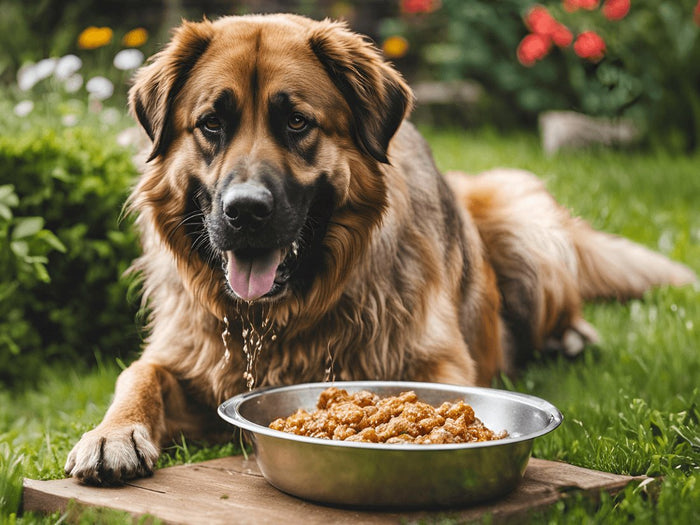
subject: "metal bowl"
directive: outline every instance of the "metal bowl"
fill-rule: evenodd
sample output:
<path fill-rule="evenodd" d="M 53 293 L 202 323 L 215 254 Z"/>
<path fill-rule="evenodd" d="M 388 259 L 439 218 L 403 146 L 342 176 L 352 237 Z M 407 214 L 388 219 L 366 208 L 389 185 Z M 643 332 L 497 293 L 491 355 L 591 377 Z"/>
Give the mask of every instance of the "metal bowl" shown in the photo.
<path fill-rule="evenodd" d="M 552 404 L 537 397 L 495 389 L 413 382 L 353 381 L 349 382 L 317 383 L 261 389 L 233 397 L 220 405 L 218 411 L 221 418 L 249 432 L 259 469 L 267 481 L 278 489 L 298 497 L 326 504 L 359 507 L 427 508 L 464 506 L 503 495 L 514 489 L 526 469 L 534 439 L 555 429 L 562 422 L 562 414 Z M 305 437 L 270 429 L 267 425 L 277 418 L 289 416 L 298 409 L 314 410 L 320 393 L 331 385 L 349 391 L 368 390 L 383 397 L 413 390 L 421 401 L 437 406 L 445 401 L 463 400 L 473 407 L 476 416 L 495 432 L 506 430 L 509 436 L 501 440 L 466 444 L 391 444 L 338 441 Z"/>

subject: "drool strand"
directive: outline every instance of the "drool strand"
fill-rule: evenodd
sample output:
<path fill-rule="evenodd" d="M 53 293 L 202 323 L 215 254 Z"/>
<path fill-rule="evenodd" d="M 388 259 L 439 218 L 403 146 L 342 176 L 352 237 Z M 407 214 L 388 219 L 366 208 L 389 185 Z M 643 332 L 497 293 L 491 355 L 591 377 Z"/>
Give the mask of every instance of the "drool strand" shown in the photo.
<path fill-rule="evenodd" d="M 225 351 L 223 360 L 221 364 L 221 368 L 225 368 L 229 363 L 231 358 L 231 354 L 228 343 L 229 338 L 231 334 L 229 330 L 229 322 L 226 314 L 223 319 L 224 325 L 224 329 L 221 335 L 224 346 Z"/>
<path fill-rule="evenodd" d="M 274 323 L 271 321 L 269 308 L 261 307 L 260 312 L 260 321 L 256 320 L 255 309 L 251 309 L 250 303 L 246 303 L 245 308 L 239 308 L 240 317 L 242 322 L 242 330 L 243 350 L 246 360 L 246 366 L 243 376 L 249 391 L 254 388 L 256 381 L 256 365 L 263 348 L 264 344 L 268 337 L 270 341 L 275 341 L 277 336 L 274 332 Z"/>
<path fill-rule="evenodd" d="M 334 361 L 335 360 L 334 355 L 331 350 L 331 344 L 329 340 L 327 347 L 326 365 L 324 378 L 322 382 L 335 382 L 335 378 Z"/>

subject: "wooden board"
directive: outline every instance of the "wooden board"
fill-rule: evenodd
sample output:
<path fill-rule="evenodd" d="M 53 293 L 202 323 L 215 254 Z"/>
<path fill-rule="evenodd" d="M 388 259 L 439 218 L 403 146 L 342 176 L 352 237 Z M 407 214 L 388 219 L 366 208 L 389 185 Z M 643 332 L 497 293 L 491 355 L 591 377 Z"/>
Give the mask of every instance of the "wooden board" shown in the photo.
<path fill-rule="evenodd" d="M 282 493 L 267 483 L 258 469 L 253 457 L 235 456 L 194 464 L 158 469 L 152 477 L 133 481 L 122 487 L 98 488 L 81 485 L 73 479 L 45 481 L 25 479 L 23 505 L 25 511 L 48 512 L 63 511 L 71 499 L 81 505 L 106 507 L 126 511 L 136 516 L 150 514 L 170 523 L 295 524 L 374 524 L 403 523 L 436 517 L 453 517 L 461 521 L 474 520 L 491 513 L 495 521 L 502 521 L 554 503 L 573 490 L 597 495 L 602 490 L 615 493 L 633 481 L 640 481 L 645 478 L 619 475 L 590 470 L 559 462 L 531 458 L 522 481 L 512 493 L 497 501 L 469 508 L 435 511 L 371 511 L 342 509 L 318 505 Z"/>

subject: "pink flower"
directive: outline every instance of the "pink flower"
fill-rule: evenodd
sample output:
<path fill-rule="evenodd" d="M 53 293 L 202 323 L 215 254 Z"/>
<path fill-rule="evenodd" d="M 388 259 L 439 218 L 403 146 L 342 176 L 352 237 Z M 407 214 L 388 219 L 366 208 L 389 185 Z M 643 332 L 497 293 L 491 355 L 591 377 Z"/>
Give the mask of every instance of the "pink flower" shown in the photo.
<path fill-rule="evenodd" d="M 606 0 L 602 10 L 604 15 L 608 20 L 615 21 L 620 20 L 626 16 L 629 12 L 631 3 L 630 0 Z"/>
<path fill-rule="evenodd" d="M 596 62 L 603 58 L 606 49 L 606 45 L 603 39 L 596 33 L 592 31 L 586 31 L 579 35 L 573 45 L 574 51 L 579 57 L 595 62 Z"/>
<path fill-rule="evenodd" d="M 538 60 L 540 60 L 546 56 L 551 48 L 551 40 L 548 36 L 536 33 L 532 33 L 525 36 L 517 48 L 517 57 L 521 64 L 527 67 L 531 67 Z"/>

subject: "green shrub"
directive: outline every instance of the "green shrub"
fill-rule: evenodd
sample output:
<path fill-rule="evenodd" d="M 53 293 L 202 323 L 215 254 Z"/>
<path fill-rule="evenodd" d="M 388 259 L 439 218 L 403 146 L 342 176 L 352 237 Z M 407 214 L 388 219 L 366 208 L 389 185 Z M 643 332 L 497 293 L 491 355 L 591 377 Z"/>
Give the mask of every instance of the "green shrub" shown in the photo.
<path fill-rule="evenodd" d="M 36 346 L 41 342 L 39 336 L 33 329 L 30 322 L 23 316 L 23 310 L 16 307 L 16 296 L 40 283 L 49 281 L 46 265 L 48 261 L 47 254 L 53 249 L 65 252 L 63 244 L 48 230 L 43 229 L 44 221 L 43 217 L 15 217 L 14 212 L 20 202 L 13 185 L 1 185 L 0 190 L 0 272 L 2 278 L 0 282 L 0 348 L 4 349 L 0 355 L 0 370 L 8 370 L 12 368 L 12 360 L 21 353 L 20 343 L 25 342 Z"/>
<path fill-rule="evenodd" d="M 58 359 L 89 359 L 96 353 L 121 356 L 138 347 L 138 337 L 134 320 L 136 305 L 126 299 L 130 281 L 121 277 L 138 251 L 135 235 L 127 220 L 120 220 L 123 204 L 135 174 L 129 152 L 117 146 L 113 136 L 90 128 L 34 128 L 11 135 L 0 135 L 0 242 L 3 246 L 0 263 L 0 382 L 13 383 L 31 379 L 38 363 Z"/>
<path fill-rule="evenodd" d="M 700 22 L 695 20 L 693 15 L 697 0 L 635 0 L 627 16 L 619 21 L 608 21 L 597 12 L 562 14 L 561 19 L 575 29 L 596 28 L 608 44 L 608 52 L 600 64 L 584 66 L 580 61 L 572 61 L 573 53 L 569 53 L 570 67 L 569 80 L 576 93 L 576 103 L 586 112 L 614 116 L 622 114 L 635 118 L 649 135 L 665 145 L 679 145 L 688 150 L 696 150 L 700 145 Z"/>
<path fill-rule="evenodd" d="M 451 81 L 464 78 L 478 81 L 485 89 L 485 120 L 491 124 L 516 125 L 533 124 L 539 112 L 555 109 L 571 109 L 596 116 L 633 118 L 646 135 L 663 145 L 694 150 L 700 146 L 700 19 L 696 18 L 697 0 L 635 0 L 622 19 L 610 20 L 605 15 L 605 2 L 600 1 L 594 9 L 567 12 L 560 0 L 442 0 L 438 8 L 427 13 L 405 14 L 382 21 L 382 36 L 401 35 L 410 43 L 409 53 L 395 62 L 412 80 L 421 79 Z M 553 44 L 530 68 L 519 63 L 516 52 L 520 43 L 529 31 L 525 19 L 532 8 L 539 4 L 545 7 L 558 22 L 565 25 L 571 32 L 572 42 L 561 48 Z M 573 42 L 580 34 L 591 30 L 601 36 L 607 47 L 600 61 L 590 61 L 576 55 Z"/>
<path fill-rule="evenodd" d="M 565 65 L 561 77 L 545 86 L 553 90 L 560 84 L 563 93 L 570 93 L 569 105 L 587 114 L 615 117 L 624 115 L 633 118 L 648 135 L 664 144 L 694 150 L 700 145 L 700 52 L 700 21 L 693 18 L 698 0 L 635 0 L 626 14 L 620 19 L 609 20 L 605 15 L 605 3 L 601 2 L 600 8 L 567 13 L 560 1 L 543 2 L 551 11 L 552 16 L 571 30 L 575 37 L 585 31 L 595 31 L 606 45 L 603 59 L 590 61 L 578 57 L 574 45 L 555 50 L 531 68 L 523 68 L 522 77 L 527 78 L 536 74 L 541 66 L 552 67 L 556 64 Z M 543 89 L 538 100 L 546 102 L 546 93 Z"/>
<path fill-rule="evenodd" d="M 534 1 L 530 0 L 504 0 L 496 2 L 489 0 L 443 0 L 441 9 L 431 15 L 435 27 L 427 31 L 422 28 L 420 38 L 430 38 L 431 41 L 419 46 L 420 59 L 426 68 L 425 77 L 450 81 L 463 78 L 474 79 L 484 86 L 485 92 L 496 109 L 488 118 L 492 123 L 511 124 L 533 121 L 538 112 L 553 107 L 563 107 L 569 103 L 571 94 L 566 83 L 561 81 L 566 75 L 560 60 L 539 64 L 537 68 L 526 69 L 516 61 L 516 51 L 519 42 L 527 32 L 521 16 Z"/>

